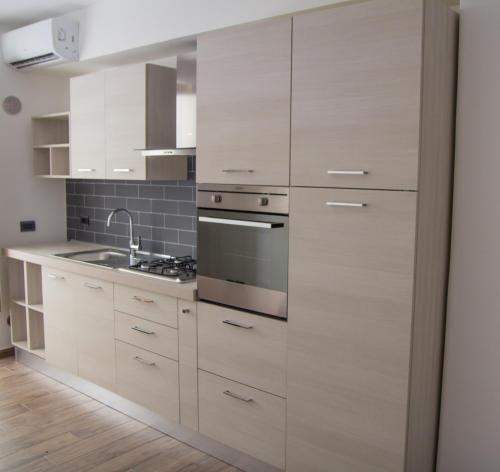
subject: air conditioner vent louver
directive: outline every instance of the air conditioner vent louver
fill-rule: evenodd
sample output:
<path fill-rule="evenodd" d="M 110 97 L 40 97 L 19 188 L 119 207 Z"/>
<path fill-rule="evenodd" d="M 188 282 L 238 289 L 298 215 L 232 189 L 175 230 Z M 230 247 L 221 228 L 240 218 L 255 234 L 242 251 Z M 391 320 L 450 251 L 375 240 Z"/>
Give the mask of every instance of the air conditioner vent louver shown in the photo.
<path fill-rule="evenodd" d="M 52 61 L 59 59 L 59 56 L 53 53 L 49 53 L 28 59 L 12 62 L 11 65 L 17 69 L 20 69 L 32 66 L 36 64 L 39 64 Z"/>

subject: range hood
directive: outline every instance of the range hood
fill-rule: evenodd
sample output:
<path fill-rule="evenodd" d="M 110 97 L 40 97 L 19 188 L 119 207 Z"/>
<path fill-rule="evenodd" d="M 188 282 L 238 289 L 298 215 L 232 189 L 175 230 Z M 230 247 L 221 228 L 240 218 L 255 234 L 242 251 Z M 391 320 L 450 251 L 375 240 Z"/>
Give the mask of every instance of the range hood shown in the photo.
<path fill-rule="evenodd" d="M 176 89 L 171 92 L 176 94 L 176 109 L 175 132 L 167 133 L 172 136 L 176 136 L 176 142 L 169 143 L 169 146 L 148 148 L 139 150 L 144 157 L 179 156 L 196 156 L 196 52 L 184 54 L 177 57 L 177 72 Z"/>

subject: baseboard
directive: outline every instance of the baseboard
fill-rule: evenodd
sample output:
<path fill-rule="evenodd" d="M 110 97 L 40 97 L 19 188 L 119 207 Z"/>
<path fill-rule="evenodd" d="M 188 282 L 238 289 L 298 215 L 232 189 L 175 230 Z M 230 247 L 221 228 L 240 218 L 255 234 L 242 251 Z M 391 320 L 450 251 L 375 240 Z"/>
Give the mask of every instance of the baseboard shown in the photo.
<path fill-rule="evenodd" d="M 15 348 L 16 359 L 31 368 L 68 386 L 144 424 L 176 439 L 188 445 L 237 468 L 245 472 L 283 472 L 277 468 L 218 442 L 198 432 L 179 424 L 167 420 L 145 408 L 110 391 L 72 374 L 65 372 L 50 365 L 44 360 L 26 351 Z"/>
<path fill-rule="evenodd" d="M 0 350 L 0 358 L 12 357 L 15 355 L 15 351 L 14 347 L 10 347 L 12 348 L 8 348 Z"/>

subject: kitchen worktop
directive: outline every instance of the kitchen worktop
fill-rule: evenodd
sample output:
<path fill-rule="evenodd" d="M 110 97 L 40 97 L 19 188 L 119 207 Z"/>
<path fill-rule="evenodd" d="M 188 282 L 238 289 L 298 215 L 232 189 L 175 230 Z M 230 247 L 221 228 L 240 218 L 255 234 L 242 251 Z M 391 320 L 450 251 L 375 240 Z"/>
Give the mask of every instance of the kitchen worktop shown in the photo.
<path fill-rule="evenodd" d="M 109 268 L 54 256 L 54 254 L 59 254 L 108 248 L 110 247 L 97 244 L 74 241 L 56 243 L 21 246 L 13 246 L 3 249 L 3 254 L 8 257 L 18 259 L 48 267 L 56 268 L 113 282 L 155 292 L 190 301 L 197 300 L 197 286 L 196 281 L 183 283 L 176 283 L 164 277 Z"/>

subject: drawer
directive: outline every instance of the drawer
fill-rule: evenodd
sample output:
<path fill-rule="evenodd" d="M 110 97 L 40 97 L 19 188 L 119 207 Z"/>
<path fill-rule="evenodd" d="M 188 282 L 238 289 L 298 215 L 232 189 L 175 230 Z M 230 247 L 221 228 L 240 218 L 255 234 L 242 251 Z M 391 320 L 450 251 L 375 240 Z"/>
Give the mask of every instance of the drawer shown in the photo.
<path fill-rule="evenodd" d="M 116 389 L 118 394 L 151 410 L 172 421 L 179 422 L 179 396 L 178 363 L 172 360 L 116 340 Z"/>
<path fill-rule="evenodd" d="M 115 312 L 115 337 L 117 339 L 160 355 L 168 357 L 174 360 L 178 360 L 178 335 L 177 330 L 169 327 L 127 314 Z"/>
<path fill-rule="evenodd" d="M 198 334 L 199 368 L 265 391 L 281 396 L 286 398 L 286 331 L 287 327 L 285 322 L 205 303 L 198 303 Z"/>
<path fill-rule="evenodd" d="M 277 467 L 283 469 L 285 460 L 285 426 L 286 400 L 200 370 L 199 375 L 199 431 L 204 434 L 218 441 Z"/>
<path fill-rule="evenodd" d="M 115 310 L 134 315 L 158 323 L 177 328 L 177 299 L 172 297 L 167 296 L 126 286 L 115 284 Z"/>

